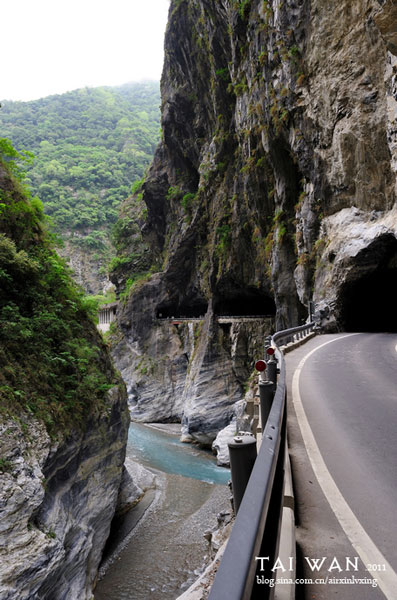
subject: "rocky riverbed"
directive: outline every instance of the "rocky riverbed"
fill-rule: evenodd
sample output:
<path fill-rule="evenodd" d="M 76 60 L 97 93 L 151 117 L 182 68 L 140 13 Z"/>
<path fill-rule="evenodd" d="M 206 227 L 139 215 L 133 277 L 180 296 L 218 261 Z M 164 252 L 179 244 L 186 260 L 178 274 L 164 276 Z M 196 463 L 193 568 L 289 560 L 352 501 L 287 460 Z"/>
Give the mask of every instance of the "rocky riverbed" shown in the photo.
<path fill-rule="evenodd" d="M 95 600 L 145 600 L 149 597 L 153 600 L 175 599 L 194 582 L 204 569 L 212 557 L 212 551 L 208 539 L 208 532 L 215 530 L 218 524 L 217 517 L 220 513 L 230 511 L 229 492 L 227 485 L 219 485 L 180 475 L 151 469 L 154 479 L 151 484 L 147 477 L 145 485 L 139 482 L 140 487 L 150 486 L 143 499 L 132 512 L 138 514 L 139 521 L 106 563 L 100 574 L 100 579 L 95 591 Z M 191 452 L 191 447 L 183 445 L 187 452 Z M 203 452 L 204 464 L 209 457 Z M 128 453 L 131 459 L 133 452 L 130 446 Z M 145 507 L 145 502 L 151 505 Z M 195 448 L 194 452 L 201 452 Z"/>

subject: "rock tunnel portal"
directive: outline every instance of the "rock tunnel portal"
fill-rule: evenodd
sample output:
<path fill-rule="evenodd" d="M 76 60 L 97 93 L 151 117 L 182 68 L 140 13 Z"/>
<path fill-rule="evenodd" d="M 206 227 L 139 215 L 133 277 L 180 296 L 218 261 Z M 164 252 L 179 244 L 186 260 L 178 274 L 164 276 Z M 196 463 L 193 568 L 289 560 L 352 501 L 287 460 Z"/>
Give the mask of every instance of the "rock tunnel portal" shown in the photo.
<path fill-rule="evenodd" d="M 173 303 L 171 302 L 160 305 L 159 306 L 156 314 L 157 318 L 202 318 L 206 313 L 208 309 L 208 304 L 203 300 L 193 299 L 195 300 L 185 301 L 181 303 L 177 302 Z"/>
<path fill-rule="evenodd" d="M 231 292 L 218 297 L 215 303 L 215 314 L 222 316 L 228 315 L 239 316 L 250 316 L 259 315 L 274 316 L 276 312 L 275 302 L 271 297 L 256 290 L 248 289 L 240 292 Z"/>
<path fill-rule="evenodd" d="M 276 312 L 275 302 L 272 297 L 256 290 L 248 289 L 242 291 L 230 291 L 226 294 L 218 295 L 214 302 L 214 314 L 217 316 L 274 316 Z M 164 303 L 158 306 L 156 313 L 157 318 L 202 318 L 206 313 L 208 309 L 208 303 L 202 298 L 195 297 L 193 298 L 186 298 L 182 301 Z"/>
<path fill-rule="evenodd" d="M 357 255 L 355 265 L 349 278 L 341 289 L 340 298 L 340 323 L 343 330 L 350 332 L 397 332 L 397 240 L 391 233 L 379 237 L 369 246 Z"/>

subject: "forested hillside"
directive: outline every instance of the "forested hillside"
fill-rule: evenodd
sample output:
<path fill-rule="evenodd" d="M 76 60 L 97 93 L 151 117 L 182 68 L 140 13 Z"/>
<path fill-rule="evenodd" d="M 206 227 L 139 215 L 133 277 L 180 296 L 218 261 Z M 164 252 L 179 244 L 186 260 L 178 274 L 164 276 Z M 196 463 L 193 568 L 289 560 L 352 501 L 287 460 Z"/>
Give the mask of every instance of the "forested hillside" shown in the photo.
<path fill-rule="evenodd" d="M 35 158 L 27 168 L 26 182 L 34 195 L 38 195 L 44 204 L 45 212 L 52 217 L 55 229 L 66 242 L 65 254 L 74 254 L 79 257 L 72 265 L 78 273 L 80 281 L 88 291 L 98 291 L 92 281 L 85 281 L 83 261 L 88 262 L 88 270 L 105 273 L 106 265 L 112 255 L 110 240 L 112 225 L 116 222 L 120 202 L 130 194 L 132 184 L 142 177 L 151 160 L 159 138 L 160 124 L 159 113 L 160 95 L 158 82 L 145 82 L 129 84 L 114 88 L 86 88 L 29 102 L 2 101 L 0 113 L 1 137 L 10 139 L 18 151 L 27 150 L 33 153 Z"/>
<path fill-rule="evenodd" d="M 33 414 L 43 421 L 50 431 L 59 427 L 76 426 L 79 418 L 83 424 L 88 411 L 101 401 L 116 379 L 93 324 L 88 317 L 90 304 L 72 282 L 63 260 L 55 253 L 45 225 L 42 205 L 36 197 L 32 199 L 19 167 L 21 157 L 6 140 L 0 141 L 0 415 Z"/>

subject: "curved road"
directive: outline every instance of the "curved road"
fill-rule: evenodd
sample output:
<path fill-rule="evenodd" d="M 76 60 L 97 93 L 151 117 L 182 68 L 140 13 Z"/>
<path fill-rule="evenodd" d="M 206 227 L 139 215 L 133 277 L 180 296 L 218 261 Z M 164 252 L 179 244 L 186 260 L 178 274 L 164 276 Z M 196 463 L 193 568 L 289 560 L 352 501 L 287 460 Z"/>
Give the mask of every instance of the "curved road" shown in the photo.
<path fill-rule="evenodd" d="M 293 470 L 297 492 L 298 516 L 301 512 L 301 544 L 303 556 L 327 556 L 322 572 L 330 576 L 344 577 L 350 574 L 345 572 L 345 557 L 360 556 L 360 573 L 355 573 L 356 577 L 374 576 L 378 578 L 379 588 L 375 589 L 370 585 L 333 585 L 312 588 L 310 597 L 323 598 L 339 597 L 376 599 L 385 597 L 391 600 L 397 599 L 397 334 L 341 334 L 316 337 L 287 357 L 287 367 L 291 400 L 289 429 Z M 344 572 L 340 572 L 335 561 L 330 572 L 327 568 L 335 555 Z M 306 560 L 302 557 L 304 576 L 309 576 Z M 302 440 L 308 454 L 302 451 Z"/>

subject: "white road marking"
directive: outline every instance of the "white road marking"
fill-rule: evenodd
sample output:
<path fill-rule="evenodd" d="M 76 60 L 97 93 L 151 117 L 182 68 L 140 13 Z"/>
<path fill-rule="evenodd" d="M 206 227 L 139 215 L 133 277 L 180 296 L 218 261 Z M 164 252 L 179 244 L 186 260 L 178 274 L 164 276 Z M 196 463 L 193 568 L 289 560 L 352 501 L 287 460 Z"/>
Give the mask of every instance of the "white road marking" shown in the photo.
<path fill-rule="evenodd" d="M 320 485 L 332 509 L 342 528 L 365 566 L 369 564 L 385 565 L 385 571 L 368 572 L 368 575 L 377 580 L 379 587 L 388 600 L 396 600 L 397 574 L 367 533 L 344 498 L 327 468 L 322 456 L 307 418 L 302 402 L 299 390 L 299 380 L 302 369 L 307 359 L 318 350 L 329 344 L 350 336 L 360 334 L 349 334 L 328 341 L 309 352 L 300 362 L 294 374 L 292 384 L 292 398 L 303 439 L 312 467 Z"/>
<path fill-rule="evenodd" d="M 396 353 L 397 351 L 397 344 L 395 347 Z"/>

